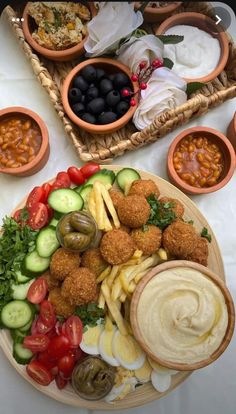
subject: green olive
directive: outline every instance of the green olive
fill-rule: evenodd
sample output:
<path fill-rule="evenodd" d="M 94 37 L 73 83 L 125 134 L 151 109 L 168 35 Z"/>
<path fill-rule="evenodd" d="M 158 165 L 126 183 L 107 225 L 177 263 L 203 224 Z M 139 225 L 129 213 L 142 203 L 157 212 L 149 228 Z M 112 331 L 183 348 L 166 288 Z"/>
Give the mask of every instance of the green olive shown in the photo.
<path fill-rule="evenodd" d="M 74 229 L 70 223 L 70 215 L 65 215 L 67 216 L 62 217 L 58 223 L 57 228 L 57 230 L 62 237 L 63 237 L 67 234 L 73 232 Z"/>
<path fill-rule="evenodd" d="M 91 237 L 85 234 L 76 232 L 72 232 L 70 233 L 65 235 L 63 240 L 64 246 L 65 248 L 73 250 L 77 250 L 81 251 L 87 248 L 89 245 L 91 241 Z"/>
<path fill-rule="evenodd" d="M 70 216 L 70 223 L 73 228 L 78 231 L 82 233 L 93 235 L 95 234 L 96 229 L 96 225 L 93 218 L 88 213 L 82 212 L 72 212 Z"/>

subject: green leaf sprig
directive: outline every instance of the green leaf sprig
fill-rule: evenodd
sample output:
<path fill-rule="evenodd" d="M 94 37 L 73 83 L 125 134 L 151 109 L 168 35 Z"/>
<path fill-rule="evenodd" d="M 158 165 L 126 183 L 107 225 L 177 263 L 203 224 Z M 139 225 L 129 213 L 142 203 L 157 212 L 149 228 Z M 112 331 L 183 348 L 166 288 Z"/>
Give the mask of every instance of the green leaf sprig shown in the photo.
<path fill-rule="evenodd" d="M 89 304 L 76 307 L 75 314 L 80 317 L 81 320 L 84 326 L 89 325 L 87 326 L 93 327 L 97 325 L 97 322 L 103 320 L 105 315 L 105 312 L 103 308 L 99 308 L 96 303 L 91 302 Z"/>
<path fill-rule="evenodd" d="M 207 228 L 205 227 L 204 226 L 201 232 L 201 237 L 205 238 L 207 239 L 210 244 L 212 240 L 212 237 L 209 233 Z"/>
<path fill-rule="evenodd" d="M 147 223 L 155 225 L 161 229 L 163 229 L 173 222 L 176 218 L 176 215 L 174 211 L 175 203 L 173 202 L 168 202 L 164 203 L 160 202 L 154 194 L 151 194 L 147 199 L 148 202 L 151 208 L 151 212 L 148 220 Z"/>

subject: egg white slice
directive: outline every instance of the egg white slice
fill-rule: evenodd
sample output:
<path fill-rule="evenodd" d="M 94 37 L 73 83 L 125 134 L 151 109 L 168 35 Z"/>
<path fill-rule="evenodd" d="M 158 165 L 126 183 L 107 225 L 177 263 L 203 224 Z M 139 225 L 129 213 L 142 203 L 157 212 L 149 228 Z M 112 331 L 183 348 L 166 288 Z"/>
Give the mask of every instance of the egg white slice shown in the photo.
<path fill-rule="evenodd" d="M 152 368 L 149 363 L 147 358 L 146 358 L 144 363 L 141 368 L 138 369 L 134 372 L 137 379 L 139 383 L 144 383 L 149 382 L 151 378 Z"/>
<path fill-rule="evenodd" d="M 153 370 L 151 374 L 151 381 L 154 388 L 161 393 L 167 391 L 171 385 L 171 375 L 167 374 L 160 374 Z"/>
<path fill-rule="evenodd" d="M 112 351 L 114 356 L 121 366 L 129 370 L 133 370 L 141 368 L 144 363 L 146 356 L 133 336 L 129 335 L 123 335 L 117 330 L 113 336 L 112 345 Z"/>
<path fill-rule="evenodd" d="M 115 385 L 107 396 L 105 397 L 105 401 L 109 403 L 113 402 L 115 400 L 120 400 L 124 398 L 127 394 L 135 390 L 135 386 L 137 383 L 137 382 L 136 378 L 132 377 L 130 378 L 129 378 L 122 384 L 118 386 Z"/>
<path fill-rule="evenodd" d="M 150 366 L 151 364 L 152 369 L 158 373 L 158 374 L 163 375 L 174 375 L 178 373 L 178 371 L 170 369 L 166 367 L 162 366 L 151 358 L 149 356 L 148 359 Z"/>
<path fill-rule="evenodd" d="M 99 352 L 102 358 L 109 364 L 115 367 L 119 366 L 120 364 L 118 360 L 114 357 L 112 350 L 112 343 L 113 337 L 116 331 L 115 327 L 113 327 L 112 330 L 108 330 L 104 329 L 100 336 L 99 341 Z"/>
<path fill-rule="evenodd" d="M 86 353 L 90 355 L 99 355 L 99 339 L 104 327 L 100 324 L 93 327 L 86 326 L 86 330 L 83 334 L 81 343 L 80 344 L 80 348 Z"/>

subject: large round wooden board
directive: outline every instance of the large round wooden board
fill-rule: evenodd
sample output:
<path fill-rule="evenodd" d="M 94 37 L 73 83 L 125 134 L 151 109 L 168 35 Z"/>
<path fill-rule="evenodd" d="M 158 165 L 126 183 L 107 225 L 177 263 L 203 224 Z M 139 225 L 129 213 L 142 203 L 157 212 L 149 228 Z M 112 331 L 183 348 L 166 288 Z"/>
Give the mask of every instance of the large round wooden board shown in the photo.
<path fill-rule="evenodd" d="M 139 387 L 133 392 L 128 395 L 123 399 L 112 404 L 107 403 L 103 401 L 90 401 L 84 400 L 78 397 L 70 386 L 63 390 L 58 390 L 54 382 L 47 387 L 40 386 L 29 377 L 26 373 L 25 367 L 17 364 L 12 355 L 12 341 L 9 332 L 3 329 L 0 333 L 0 344 L 6 356 L 17 372 L 36 388 L 43 393 L 56 400 L 69 405 L 78 407 L 82 407 L 95 410 L 121 410 L 143 405 L 157 399 L 161 398 L 169 393 L 186 379 L 191 374 L 188 372 L 182 372 L 172 377 L 171 387 L 165 393 L 160 393 L 155 390 L 150 383 L 144 385 Z M 196 206 L 188 197 L 170 183 L 161 178 L 144 171 L 138 171 L 143 179 L 151 179 L 156 182 L 161 192 L 161 196 L 166 196 L 176 198 L 184 204 L 185 208 L 185 214 L 184 218 L 189 220 L 192 219 L 196 228 L 201 231 L 203 227 L 207 227 L 208 231 L 212 236 L 212 241 L 209 247 L 209 252 L 208 267 L 225 280 L 224 268 L 220 250 L 213 232 L 208 223 Z M 116 173 L 124 166 L 110 166 L 105 166 L 105 168 L 111 169 Z M 25 198 L 17 207 L 17 209 L 23 207 L 25 203 Z"/>

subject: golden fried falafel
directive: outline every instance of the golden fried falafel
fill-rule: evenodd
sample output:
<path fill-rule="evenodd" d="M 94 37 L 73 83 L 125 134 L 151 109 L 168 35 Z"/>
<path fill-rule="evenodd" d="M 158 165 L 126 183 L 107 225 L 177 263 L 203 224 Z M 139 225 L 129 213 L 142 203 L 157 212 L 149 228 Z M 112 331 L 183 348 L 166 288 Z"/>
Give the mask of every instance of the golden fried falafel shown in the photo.
<path fill-rule="evenodd" d="M 120 230 L 122 230 L 128 233 L 132 232 L 131 231 L 131 229 L 127 226 L 123 225 L 125 224 L 120 223 L 119 231 Z M 110 220 L 110 221 L 112 228 L 112 229 L 116 229 L 115 225 L 114 224 L 113 220 Z"/>
<path fill-rule="evenodd" d="M 198 236 L 193 225 L 180 221 L 175 221 L 168 226 L 164 231 L 162 241 L 164 249 L 172 256 L 177 258 L 184 259 L 193 252 L 197 245 Z"/>
<path fill-rule="evenodd" d="M 121 223 L 131 228 L 138 228 L 145 224 L 148 220 L 150 215 L 150 210 L 151 212 L 150 206 L 144 196 L 138 195 L 130 195 L 125 197 L 123 201 L 119 203 L 118 210 L 118 215 Z"/>
<path fill-rule="evenodd" d="M 54 278 L 51 274 L 49 270 L 42 274 L 42 277 L 44 277 L 47 283 L 48 289 L 50 291 L 55 288 L 56 288 L 60 286 L 60 282 L 59 280 Z"/>
<path fill-rule="evenodd" d="M 80 265 L 80 261 L 81 261 L 79 253 L 77 253 L 71 252 L 63 248 L 59 248 L 52 256 L 50 264 L 50 270 L 52 277 L 53 277 L 58 280 L 64 280 L 69 273 L 74 269 L 78 268 Z"/>
<path fill-rule="evenodd" d="M 170 209 L 175 213 L 177 219 L 178 218 L 182 218 L 184 213 L 184 207 L 182 203 L 178 200 L 173 198 L 167 197 L 161 197 L 159 200 L 162 204 L 171 203 L 171 205 Z"/>
<path fill-rule="evenodd" d="M 91 248 L 84 252 L 82 256 L 81 262 L 81 266 L 90 269 L 96 276 L 96 277 L 100 275 L 104 269 L 108 266 L 108 263 L 104 260 L 102 256 L 99 248 Z"/>
<path fill-rule="evenodd" d="M 62 285 L 61 290 L 62 296 L 67 300 L 73 305 L 81 305 L 96 301 L 97 299 L 97 292 L 96 277 L 94 273 L 89 269 L 84 267 L 80 267 L 82 268 L 75 269 L 66 277 Z"/>
<path fill-rule="evenodd" d="M 63 318 L 67 318 L 73 314 L 75 310 L 75 306 L 69 303 L 68 300 L 63 297 L 61 293 L 61 288 L 56 288 L 52 289 L 49 293 L 48 299 L 52 304 L 54 307 L 56 315 L 59 315 L 65 317 Z"/>
<path fill-rule="evenodd" d="M 133 240 L 128 233 L 122 230 L 118 229 L 114 229 L 106 233 L 101 240 L 100 249 L 102 256 L 108 263 L 112 265 L 116 265 L 127 262 L 133 255 L 135 250 L 135 245 Z"/>
<path fill-rule="evenodd" d="M 208 241 L 204 238 L 198 235 L 197 244 L 194 250 L 190 254 L 185 257 L 185 259 L 191 261 L 196 262 L 205 266 L 207 266 L 208 262 L 208 253 L 209 255 L 208 246 Z"/>
<path fill-rule="evenodd" d="M 130 235 L 134 241 L 137 248 L 143 252 L 143 255 L 147 255 L 148 256 L 152 254 L 159 249 L 161 244 L 162 234 L 161 230 L 157 227 L 149 224 L 150 225 L 145 225 L 145 226 L 138 229 L 133 229 L 130 234 Z"/>
<path fill-rule="evenodd" d="M 110 189 L 109 192 L 109 194 L 111 198 L 113 204 L 115 208 L 116 209 L 117 209 L 120 202 L 121 201 L 123 200 L 125 196 L 124 195 L 121 191 L 114 189 Z"/>
<path fill-rule="evenodd" d="M 128 195 L 141 195 L 145 197 L 146 198 L 153 194 L 158 198 L 160 194 L 160 193 L 159 189 L 154 181 L 149 179 L 148 180 L 144 180 L 140 179 L 139 180 L 135 180 L 132 184 L 128 193 Z"/>

